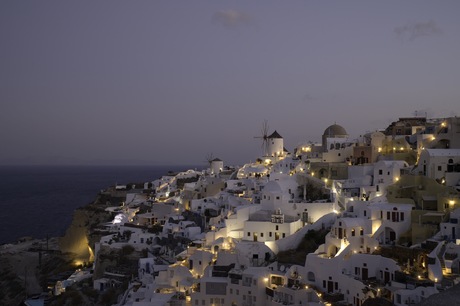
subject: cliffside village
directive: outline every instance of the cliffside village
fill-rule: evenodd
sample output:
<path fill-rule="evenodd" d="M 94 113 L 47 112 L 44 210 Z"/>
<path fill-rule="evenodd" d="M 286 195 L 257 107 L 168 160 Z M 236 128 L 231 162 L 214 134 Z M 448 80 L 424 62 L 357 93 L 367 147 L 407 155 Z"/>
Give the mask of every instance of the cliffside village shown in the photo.
<path fill-rule="evenodd" d="M 93 289 L 103 292 L 126 281 L 129 287 L 118 298 L 118 305 L 141 306 L 151 305 L 194 306 L 360 305 L 373 305 L 369 301 L 386 300 L 389 304 L 402 305 L 416 304 L 457 284 L 459 280 L 460 230 L 460 118 L 429 119 L 424 117 L 401 118 L 383 130 L 368 133 L 352 140 L 344 127 L 334 124 L 324 130 L 321 143 L 306 142 L 289 151 L 284 147 L 283 136 L 265 126 L 260 137 L 265 152 L 256 162 L 237 167 L 226 166 L 225 161 L 210 157 L 208 169 L 202 171 L 190 170 L 165 176 L 128 191 L 122 205 L 105 209 L 113 215 L 113 221 L 102 226 L 107 232 L 93 248 L 94 271 L 101 270 L 102 254 L 129 246 L 145 255 L 138 259 L 137 275 L 125 273 L 121 267 L 107 267 L 97 276 L 93 274 Z M 290 260 L 288 254 L 295 255 L 301 252 L 299 245 L 317 237 L 322 231 L 324 239 L 312 250 L 301 255 L 300 260 Z M 63 293 L 75 279 L 56 283 L 55 294 Z M 115 186 L 120 191 L 130 186 Z"/>

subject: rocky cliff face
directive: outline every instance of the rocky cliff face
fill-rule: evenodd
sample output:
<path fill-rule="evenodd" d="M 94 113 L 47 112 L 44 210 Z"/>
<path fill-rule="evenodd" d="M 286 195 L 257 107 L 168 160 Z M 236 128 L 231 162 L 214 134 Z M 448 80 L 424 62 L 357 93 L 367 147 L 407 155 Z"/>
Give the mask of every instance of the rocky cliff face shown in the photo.
<path fill-rule="evenodd" d="M 100 240 L 101 235 L 94 231 L 102 223 L 108 222 L 112 220 L 112 216 L 104 210 L 110 205 L 120 205 L 123 200 L 125 199 L 126 193 L 122 194 L 118 191 L 115 193 L 108 191 L 98 195 L 94 202 L 84 207 L 75 210 L 72 222 L 66 231 L 65 235 L 59 239 L 59 248 L 63 253 L 67 252 L 75 254 L 76 259 L 74 264 L 78 265 L 91 262 L 94 260 L 92 251 L 94 247 L 94 243 Z"/>

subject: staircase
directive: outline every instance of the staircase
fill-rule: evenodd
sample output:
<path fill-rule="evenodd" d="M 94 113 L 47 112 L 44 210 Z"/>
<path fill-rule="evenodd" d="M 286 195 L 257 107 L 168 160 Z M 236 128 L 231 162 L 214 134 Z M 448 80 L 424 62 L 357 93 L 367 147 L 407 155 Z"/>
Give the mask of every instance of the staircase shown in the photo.
<path fill-rule="evenodd" d="M 445 264 L 444 255 L 446 249 L 446 245 L 444 242 L 437 256 L 440 261 L 441 266 L 443 274 L 445 274 L 445 268 L 446 268 Z"/>

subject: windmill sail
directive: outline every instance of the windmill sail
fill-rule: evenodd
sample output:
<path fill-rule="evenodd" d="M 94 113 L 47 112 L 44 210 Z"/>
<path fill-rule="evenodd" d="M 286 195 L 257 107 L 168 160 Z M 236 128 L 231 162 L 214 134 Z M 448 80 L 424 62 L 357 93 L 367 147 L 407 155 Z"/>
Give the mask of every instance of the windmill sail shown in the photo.
<path fill-rule="evenodd" d="M 263 140 L 262 141 L 261 146 L 263 152 L 263 156 L 267 156 L 268 152 L 268 135 L 269 127 L 268 122 L 269 121 L 265 120 L 264 121 L 261 128 L 261 135 L 259 136 L 255 136 L 254 138 Z"/>

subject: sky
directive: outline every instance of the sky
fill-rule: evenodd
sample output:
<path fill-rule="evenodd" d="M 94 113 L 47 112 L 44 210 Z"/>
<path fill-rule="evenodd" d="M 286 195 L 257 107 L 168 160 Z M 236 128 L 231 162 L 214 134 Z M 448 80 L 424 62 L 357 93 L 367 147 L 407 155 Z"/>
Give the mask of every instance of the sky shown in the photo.
<path fill-rule="evenodd" d="M 260 137 L 263 121 L 267 120 L 271 131 L 278 130 L 288 150 L 305 141 L 319 141 L 325 129 L 334 122 L 344 127 L 352 138 L 387 126 L 400 117 L 417 116 L 440 117 L 459 116 L 460 107 L 460 1 L 200 1 L 123 1 L 117 0 L 83 1 L 29 1 L 1 0 L 0 8 L 0 165 L 23 164 L 133 164 L 202 165 L 209 154 L 224 160 L 225 164 L 238 165 L 254 160 L 262 154 Z"/>

